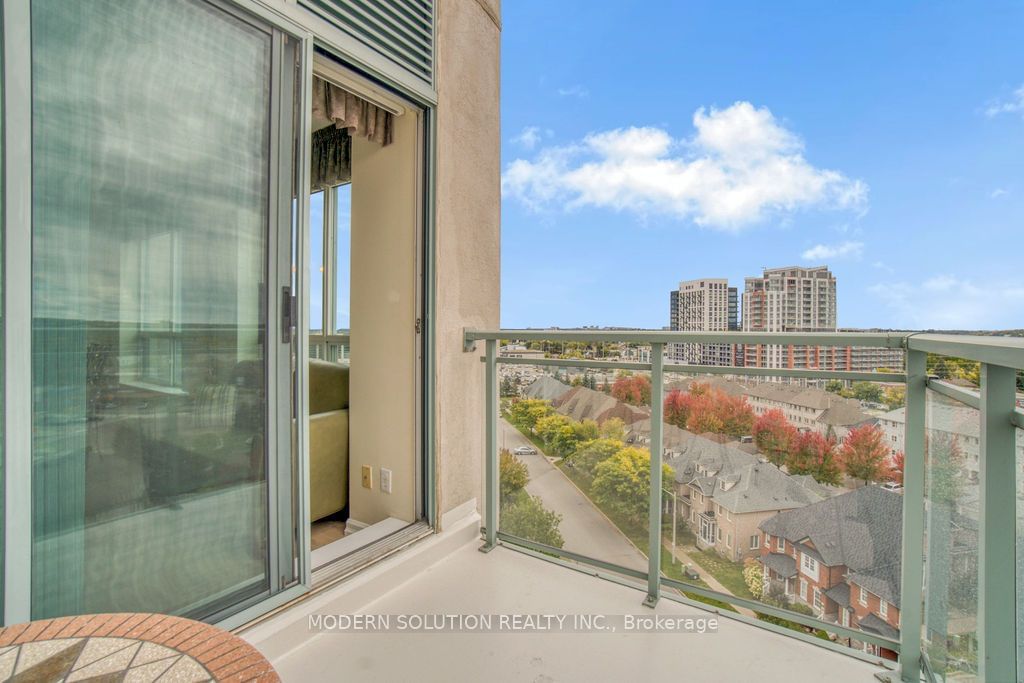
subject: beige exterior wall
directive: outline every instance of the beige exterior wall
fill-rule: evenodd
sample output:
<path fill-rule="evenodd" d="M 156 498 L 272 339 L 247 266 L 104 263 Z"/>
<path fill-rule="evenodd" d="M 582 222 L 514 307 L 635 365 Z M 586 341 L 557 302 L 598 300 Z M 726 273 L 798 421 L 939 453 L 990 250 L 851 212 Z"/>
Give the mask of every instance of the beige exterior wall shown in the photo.
<path fill-rule="evenodd" d="M 499 113 L 500 61 L 500 4 L 498 0 L 437 0 L 436 84 L 438 95 L 437 117 L 435 315 L 436 352 L 435 389 L 437 509 L 439 525 L 445 513 L 474 499 L 481 501 L 484 436 L 484 367 L 479 361 L 483 345 L 474 353 L 462 352 L 463 328 L 495 328 L 499 326 L 500 253 L 500 139 Z"/>

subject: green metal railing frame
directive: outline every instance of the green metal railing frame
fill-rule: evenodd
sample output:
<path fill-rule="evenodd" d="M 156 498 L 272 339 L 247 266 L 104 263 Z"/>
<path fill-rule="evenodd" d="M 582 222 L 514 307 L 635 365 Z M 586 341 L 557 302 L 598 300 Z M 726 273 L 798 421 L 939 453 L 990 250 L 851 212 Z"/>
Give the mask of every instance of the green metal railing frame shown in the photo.
<path fill-rule="evenodd" d="M 667 592 L 664 597 L 708 609 L 707 605 L 683 597 L 683 591 L 889 649 L 899 653 L 899 668 L 888 675 L 890 679 L 917 683 L 923 672 L 931 681 L 933 669 L 922 649 L 921 628 L 908 628 L 907 624 L 923 624 L 923 592 L 925 505 L 925 411 L 928 389 L 978 409 L 981 421 L 980 460 L 978 659 L 981 679 L 994 681 L 1017 680 L 1016 653 L 1016 489 L 1015 428 L 1024 428 L 1024 411 L 1015 406 L 1015 376 L 1024 366 L 1024 338 L 918 333 L 791 333 L 469 329 L 464 331 L 464 352 L 474 352 L 478 341 L 485 342 L 486 385 L 485 404 L 486 419 L 483 553 L 501 544 L 577 569 L 592 567 L 591 573 L 639 588 L 638 584 L 617 577 L 646 581 L 645 606 L 654 607 L 666 586 L 680 592 L 679 597 Z M 651 372 L 653 407 L 664 403 L 664 373 L 740 375 L 906 383 L 906 398 L 901 585 L 901 627 L 898 641 L 661 576 L 661 481 L 663 448 L 651 448 L 650 477 L 648 570 L 643 572 L 499 532 L 499 476 L 497 436 L 499 412 L 497 364 Z M 662 357 L 665 343 L 711 343 L 900 348 L 906 352 L 906 372 L 864 372 L 665 364 Z M 498 356 L 500 340 L 650 344 L 651 362 L 626 362 L 579 359 L 541 359 Z M 926 361 L 928 353 L 979 362 L 982 368 L 980 393 L 927 376 Z M 738 614 L 719 610 L 723 615 L 881 664 L 886 662 L 845 647 Z M 663 442 L 663 411 L 651 410 L 651 444 Z"/>

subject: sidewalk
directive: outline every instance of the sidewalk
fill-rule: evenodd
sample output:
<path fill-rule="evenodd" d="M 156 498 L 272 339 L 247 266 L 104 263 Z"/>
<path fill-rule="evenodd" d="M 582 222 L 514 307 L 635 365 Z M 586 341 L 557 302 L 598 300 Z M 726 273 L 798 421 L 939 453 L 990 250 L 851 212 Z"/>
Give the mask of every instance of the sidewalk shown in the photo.
<path fill-rule="evenodd" d="M 729 595 L 734 595 L 710 573 L 708 572 L 677 545 L 674 551 L 671 545 L 663 543 L 663 549 L 674 555 L 677 560 L 684 565 L 689 564 L 696 571 L 700 574 L 702 580 L 713 590 Z M 752 610 L 734 605 L 734 608 L 740 613 L 752 618 L 756 618 L 756 614 Z"/>

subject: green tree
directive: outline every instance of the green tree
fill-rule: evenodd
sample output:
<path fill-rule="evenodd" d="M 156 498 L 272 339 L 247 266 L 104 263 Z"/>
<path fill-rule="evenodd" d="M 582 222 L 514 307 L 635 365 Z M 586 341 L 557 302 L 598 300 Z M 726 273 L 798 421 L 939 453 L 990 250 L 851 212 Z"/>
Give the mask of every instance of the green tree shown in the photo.
<path fill-rule="evenodd" d="M 517 537 L 559 548 L 565 544 L 559 529 L 562 516 L 545 508 L 538 498 L 521 491 L 508 506 L 501 511 L 500 526 L 502 531 Z"/>
<path fill-rule="evenodd" d="M 844 388 L 844 384 L 842 380 L 835 379 L 831 379 L 826 382 L 825 389 L 826 391 L 837 394 L 841 394 Z"/>
<path fill-rule="evenodd" d="M 881 386 L 871 382 L 864 381 L 860 382 L 854 382 L 852 386 L 853 397 L 862 401 L 880 403 L 883 397 L 883 391 Z"/>
<path fill-rule="evenodd" d="M 580 443 L 569 461 L 571 465 L 577 468 L 588 476 L 593 477 L 599 464 L 624 448 L 625 444 L 620 440 L 609 438 L 600 438 Z"/>
<path fill-rule="evenodd" d="M 504 504 L 513 500 L 516 494 L 524 489 L 529 480 L 528 467 L 507 449 L 502 449 L 500 453 L 499 465 L 500 501 Z"/>
<path fill-rule="evenodd" d="M 888 387 L 884 390 L 883 397 L 883 401 L 889 410 L 894 410 L 905 405 L 906 399 L 906 388 L 902 385 Z"/>
<path fill-rule="evenodd" d="M 624 421 L 620 418 L 610 418 L 600 425 L 599 430 L 599 435 L 604 438 L 625 442 L 626 436 L 626 429 Z"/>
<path fill-rule="evenodd" d="M 963 466 L 964 456 L 957 437 L 948 433 L 935 431 L 926 437 L 926 477 L 929 500 L 954 506 L 961 496 L 963 484 Z"/>
<path fill-rule="evenodd" d="M 500 395 L 503 397 L 511 397 L 516 395 L 516 387 L 511 377 L 506 376 L 502 379 L 500 387 Z"/>
<path fill-rule="evenodd" d="M 595 499 L 598 503 L 635 521 L 642 522 L 646 520 L 649 508 L 650 482 L 650 455 L 648 451 L 633 447 L 625 447 L 597 465 L 592 489 Z M 672 471 L 667 465 L 663 465 L 663 481 L 671 481 Z"/>
<path fill-rule="evenodd" d="M 548 401 L 537 399 L 522 399 L 524 400 L 514 401 L 509 410 L 509 419 L 513 424 L 521 429 L 534 432 L 538 421 L 551 414 L 553 410 Z"/>

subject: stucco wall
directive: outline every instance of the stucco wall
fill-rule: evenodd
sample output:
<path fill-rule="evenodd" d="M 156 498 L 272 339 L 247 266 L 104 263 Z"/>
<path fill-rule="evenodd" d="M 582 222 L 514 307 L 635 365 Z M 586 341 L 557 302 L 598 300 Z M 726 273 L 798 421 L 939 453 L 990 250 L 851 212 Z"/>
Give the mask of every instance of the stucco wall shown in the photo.
<path fill-rule="evenodd" d="M 435 374 L 437 503 L 439 516 L 468 501 L 481 498 L 481 472 L 484 436 L 482 343 L 478 353 L 462 353 L 462 332 L 465 327 L 495 328 L 499 325 L 500 175 L 499 77 L 500 53 L 499 0 L 437 0 L 436 86 L 439 98 L 437 112 L 436 221 L 436 363 Z"/>

